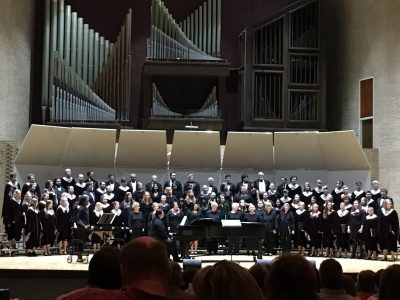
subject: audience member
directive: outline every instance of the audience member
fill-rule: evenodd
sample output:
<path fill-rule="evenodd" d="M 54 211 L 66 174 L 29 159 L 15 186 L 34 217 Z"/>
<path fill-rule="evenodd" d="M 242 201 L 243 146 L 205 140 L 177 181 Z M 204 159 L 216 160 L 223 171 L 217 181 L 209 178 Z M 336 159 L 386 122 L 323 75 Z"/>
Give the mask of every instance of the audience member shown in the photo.
<path fill-rule="evenodd" d="M 351 296 L 353 297 L 357 297 L 357 291 L 356 284 L 354 280 L 351 276 L 347 274 L 343 274 L 342 279 L 342 286 L 346 294 Z"/>
<path fill-rule="evenodd" d="M 357 299 L 360 300 L 366 300 L 370 297 L 376 293 L 376 275 L 373 271 L 369 270 L 364 270 L 359 273 L 357 277 L 357 290 L 358 288 Z"/>
<path fill-rule="evenodd" d="M 318 285 L 315 273 L 311 265 L 303 256 L 290 254 L 286 254 L 279 257 L 272 265 L 266 287 L 267 291 L 267 299 L 272 300 L 306 299 L 310 300 L 314 299 L 318 299 Z"/>
<path fill-rule="evenodd" d="M 267 266 L 264 264 L 254 264 L 249 270 L 249 272 L 253 277 L 256 281 L 259 288 L 261 289 L 265 296 L 266 296 L 266 287 L 265 289 L 266 280 L 268 280 L 268 276 L 269 272 Z"/>
<path fill-rule="evenodd" d="M 170 300 L 194 300 L 198 298 L 196 296 L 185 291 L 181 290 L 182 274 L 183 276 L 181 268 L 179 264 L 175 262 L 171 262 L 171 273 L 169 279 L 169 289 L 168 293 L 169 297 Z"/>
<path fill-rule="evenodd" d="M 384 270 L 380 278 L 379 287 L 379 300 L 388 300 L 399 299 L 400 291 L 400 284 L 399 286 L 400 279 L 400 265 L 392 265 L 390 266 Z"/>
<path fill-rule="evenodd" d="M 346 294 L 343 288 L 343 281 L 342 283 L 343 272 L 342 267 L 339 262 L 334 259 L 328 259 L 323 261 L 320 265 L 319 273 L 321 289 L 320 290 L 320 300 L 328 299 L 326 300 L 355 299 L 351 296 Z"/>

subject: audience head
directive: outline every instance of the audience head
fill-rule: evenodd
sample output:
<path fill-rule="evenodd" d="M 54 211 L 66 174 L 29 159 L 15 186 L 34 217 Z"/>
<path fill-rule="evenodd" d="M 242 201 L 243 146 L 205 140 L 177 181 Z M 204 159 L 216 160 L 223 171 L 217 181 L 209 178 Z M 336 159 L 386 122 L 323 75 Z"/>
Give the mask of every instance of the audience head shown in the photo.
<path fill-rule="evenodd" d="M 150 237 L 144 236 L 132 240 L 123 246 L 121 253 L 121 260 L 122 282 L 125 285 L 130 289 L 138 290 L 147 294 L 164 296 L 167 294 L 168 286 L 168 280 L 170 272 L 170 265 L 169 258 L 166 246 L 160 242 Z"/>
<path fill-rule="evenodd" d="M 194 292 L 201 300 L 247 299 L 260 300 L 264 299 L 263 293 L 258 287 L 256 282 L 247 270 L 236 263 L 224 260 L 223 260 L 206 270 L 202 271 L 203 270 L 198 271 L 194 279 L 193 284 Z"/>
<path fill-rule="evenodd" d="M 366 293 L 371 293 L 375 291 L 376 281 L 376 276 L 374 272 L 370 270 L 364 270 L 359 273 L 357 277 L 357 287 L 358 291 Z"/>
<path fill-rule="evenodd" d="M 312 266 L 303 256 L 290 254 L 284 254 L 276 259 L 276 261 L 272 264 L 267 282 L 266 281 L 267 298 L 271 300 L 300 299 L 318 299 L 318 286 L 316 274 Z"/>
<path fill-rule="evenodd" d="M 99 251 L 95 253 L 90 261 L 89 266 L 88 279 L 88 283 L 91 287 L 95 287 L 105 289 L 117 289 L 121 288 L 121 282 L 120 263 L 121 251 L 116 247 L 102 247 Z"/>
<path fill-rule="evenodd" d="M 322 288 L 326 288 L 339 290 L 342 289 L 342 278 L 343 272 L 342 267 L 339 262 L 334 259 L 325 259 L 320 265 L 319 273 L 320 279 L 320 283 Z"/>
<path fill-rule="evenodd" d="M 346 294 L 356 297 L 357 296 L 357 292 L 356 285 L 354 280 L 350 275 L 344 274 L 342 277 L 342 287 Z"/>
<path fill-rule="evenodd" d="M 249 273 L 252 275 L 256 282 L 258 286 L 264 294 L 266 294 L 265 283 L 269 273 L 267 266 L 264 264 L 255 264 L 249 269 Z"/>
<path fill-rule="evenodd" d="M 398 298 L 400 294 L 400 284 L 399 286 L 400 278 L 400 265 L 392 265 L 390 266 L 384 270 L 380 278 L 379 289 L 379 300 L 387 300 L 398 299 Z"/>

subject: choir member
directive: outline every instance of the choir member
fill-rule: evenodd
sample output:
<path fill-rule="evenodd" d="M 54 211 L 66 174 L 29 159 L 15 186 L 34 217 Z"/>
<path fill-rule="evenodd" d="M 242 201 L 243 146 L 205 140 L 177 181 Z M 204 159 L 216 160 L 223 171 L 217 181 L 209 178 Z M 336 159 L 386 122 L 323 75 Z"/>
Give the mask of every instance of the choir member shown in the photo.
<path fill-rule="evenodd" d="M 127 184 L 130 189 L 131 192 L 134 193 L 136 191 L 137 187 L 136 174 L 135 173 L 131 173 L 130 175 L 130 179 L 128 183 Z"/>
<path fill-rule="evenodd" d="M 86 182 L 85 190 L 82 194 L 82 195 L 86 195 L 88 197 L 90 206 L 93 207 L 95 206 L 96 201 L 96 197 L 95 193 L 93 189 L 94 188 L 94 184 L 93 183 L 89 181 L 90 182 Z"/>
<path fill-rule="evenodd" d="M 11 196 L 12 192 L 10 194 L 11 188 L 14 192 L 16 189 L 21 190 L 20 184 L 17 181 L 16 173 L 10 173 L 9 176 L 9 180 L 6 185 L 4 191 L 4 199 L 8 198 Z"/>
<path fill-rule="evenodd" d="M 258 180 L 255 181 L 254 184 L 255 187 L 261 195 L 269 189 L 270 182 L 264 178 L 264 173 L 262 172 L 258 172 Z"/>
<path fill-rule="evenodd" d="M 279 199 L 282 204 L 288 203 L 289 205 L 290 206 L 292 199 L 290 196 L 289 198 L 289 194 L 288 190 L 283 190 L 283 196 Z"/>
<path fill-rule="evenodd" d="M 350 238 L 352 245 L 352 249 L 351 258 L 355 258 L 357 249 L 358 245 L 360 249 L 360 258 L 364 257 L 363 256 L 362 233 L 363 235 L 363 225 L 365 217 L 365 212 L 360 208 L 359 201 L 355 200 L 353 203 L 353 206 L 351 210 L 349 218 L 348 233 L 350 234 Z"/>
<path fill-rule="evenodd" d="M 101 197 L 102 196 L 107 192 L 106 185 L 106 183 L 104 182 L 100 182 L 100 183 L 99 187 L 95 190 L 95 194 L 96 202 L 99 202 Z"/>
<path fill-rule="evenodd" d="M 38 208 L 38 198 L 32 198 L 31 203 L 26 213 L 25 238 L 26 242 L 27 256 L 37 256 L 36 249 L 40 244 L 40 227 L 38 213 L 39 213 Z"/>
<path fill-rule="evenodd" d="M 153 209 L 152 208 L 152 204 L 153 204 L 150 193 L 148 192 L 144 192 L 142 197 L 140 201 L 140 211 L 141 211 L 143 215 L 143 219 L 147 222 L 144 223 L 144 232 L 146 236 L 148 233 L 148 225 L 147 220 L 149 219 L 149 215 Z"/>
<path fill-rule="evenodd" d="M 90 217 L 89 222 L 92 227 L 93 227 L 97 226 L 100 219 L 104 213 L 101 202 L 97 202 L 94 209 L 90 211 Z M 91 240 L 93 248 L 93 251 L 96 252 L 100 249 L 101 237 L 98 232 L 94 231 L 91 236 Z"/>
<path fill-rule="evenodd" d="M 289 203 L 283 203 L 283 208 L 280 214 L 278 219 L 279 225 L 279 230 L 282 252 L 283 253 L 289 253 L 291 250 L 291 235 L 294 234 L 294 218 L 293 214 L 290 210 L 290 206 Z"/>
<path fill-rule="evenodd" d="M 368 207 L 367 202 L 365 197 L 362 197 L 360 201 L 360 208 L 363 209 L 366 214 L 367 214 Z"/>
<path fill-rule="evenodd" d="M 372 195 L 372 197 L 376 202 L 380 197 L 381 199 L 381 191 L 379 187 L 379 182 L 377 180 L 373 180 L 371 183 L 371 189 L 370 191 Z"/>
<path fill-rule="evenodd" d="M 21 238 L 21 233 L 23 225 L 23 214 L 21 204 L 21 192 L 19 189 L 15 189 L 10 198 L 3 200 L 7 202 L 7 210 L 4 216 L 4 220 L 6 232 L 8 236 L 8 248 L 16 248 L 16 241 L 19 241 Z M 10 193 L 14 187 L 8 188 Z"/>
<path fill-rule="evenodd" d="M 127 192 L 130 192 L 130 188 L 127 186 L 127 182 L 125 178 L 121 178 L 119 187 L 117 189 L 115 193 L 116 195 L 116 202 L 117 200 L 120 204 L 125 198 L 125 196 Z"/>
<path fill-rule="evenodd" d="M 264 205 L 265 207 L 263 200 L 258 200 L 257 202 L 256 213 L 260 215 L 261 217 L 262 219 L 263 217 L 264 212 L 265 214 Z"/>
<path fill-rule="evenodd" d="M 379 198 L 376 200 L 378 209 L 381 209 L 383 206 L 386 200 L 390 200 L 393 204 L 393 200 L 392 198 L 388 196 L 388 192 L 387 189 L 383 188 L 381 189 L 380 190 L 380 198 Z"/>
<path fill-rule="evenodd" d="M 53 207 L 53 200 L 47 199 L 45 203 L 45 207 L 40 213 L 39 219 L 42 232 L 41 244 L 43 248 L 43 256 L 47 256 L 51 255 L 51 246 L 54 242 L 55 238 L 55 234 L 54 234 L 56 226 L 55 213 Z"/>
<path fill-rule="evenodd" d="M 38 186 L 36 182 L 32 183 L 23 197 L 23 201 L 25 201 L 25 198 L 30 198 L 30 199 L 34 197 L 37 198 L 38 198 L 42 195 L 39 193 L 39 194 L 37 193 L 38 189 Z"/>
<path fill-rule="evenodd" d="M 290 178 L 290 182 L 287 187 L 288 192 L 288 196 L 293 199 L 294 195 L 298 194 L 299 195 L 303 194 L 302 193 L 302 190 L 300 185 L 297 184 L 297 176 L 291 176 Z"/>
<path fill-rule="evenodd" d="M 342 200 L 344 197 L 348 197 L 350 199 L 351 203 L 353 202 L 352 199 L 352 194 L 349 190 L 349 187 L 347 185 L 343 185 L 343 192 L 340 197 L 341 197 Z M 339 209 L 340 202 L 343 202 L 341 201 L 340 200 L 338 207 L 337 205 L 337 209 Z"/>
<path fill-rule="evenodd" d="M 21 197 L 22 201 L 25 197 L 25 194 L 29 191 L 31 191 L 31 193 L 36 195 L 36 197 L 40 196 L 41 194 L 39 186 L 36 182 L 35 179 L 35 175 L 33 174 L 29 174 L 27 178 L 28 178 L 28 180 L 22 187 L 21 193 Z M 34 186 L 33 188 L 32 190 L 32 186 Z"/>
<path fill-rule="evenodd" d="M 395 260 L 395 256 L 397 251 L 397 243 L 399 232 L 399 221 L 397 212 L 393 208 L 393 203 L 390 199 L 386 199 L 381 210 L 379 227 L 380 229 L 380 235 L 381 239 L 380 246 L 381 250 L 383 250 L 383 260 L 387 260 L 388 253 L 391 253 L 393 262 Z"/>
<path fill-rule="evenodd" d="M 116 181 L 115 180 L 115 175 L 113 174 L 109 174 L 108 177 L 108 181 L 106 182 L 106 186 L 110 186 L 111 188 L 112 193 L 116 193 L 117 190 L 120 184 Z"/>
<path fill-rule="evenodd" d="M 259 191 L 255 188 L 254 183 L 255 182 L 249 181 L 248 186 L 248 191 L 250 196 L 249 201 L 248 203 L 252 203 L 255 207 L 257 204 L 257 202 L 260 197 L 259 195 Z"/>
<path fill-rule="evenodd" d="M 160 203 L 162 194 L 161 190 L 159 189 L 159 185 L 154 185 L 152 188 L 151 192 L 151 196 L 154 203 L 155 202 Z"/>
<path fill-rule="evenodd" d="M 91 182 L 92 182 L 93 186 L 93 189 L 94 191 L 98 188 L 99 184 L 98 186 L 98 182 L 94 177 L 94 172 L 92 171 L 88 171 L 87 174 L 87 178 L 85 180 L 86 183 Z"/>
<path fill-rule="evenodd" d="M 113 187 L 111 185 L 107 185 L 106 188 L 106 193 L 102 195 L 103 199 L 107 201 L 110 204 L 114 201 L 116 200 L 116 195 L 114 194 Z"/>
<path fill-rule="evenodd" d="M 372 259 L 376 260 L 377 258 L 377 238 L 379 230 L 379 220 L 378 216 L 374 213 L 374 209 L 371 207 L 369 207 L 364 222 L 363 230 L 365 234 L 365 245 L 367 253 L 367 258 L 368 260 L 372 258 Z"/>
<path fill-rule="evenodd" d="M 241 190 L 243 185 L 247 191 L 248 187 L 248 183 L 249 179 L 247 174 L 242 174 L 241 177 L 241 181 L 236 184 L 235 189 L 235 193 L 239 193 Z"/>
<path fill-rule="evenodd" d="M 194 174 L 190 174 L 189 173 L 188 178 L 187 182 L 184 185 L 184 193 L 185 193 L 190 189 L 192 189 L 196 197 L 198 197 L 200 193 L 200 184 L 194 180 Z"/>
<path fill-rule="evenodd" d="M 233 194 L 234 189 L 233 185 L 230 189 L 229 186 L 227 184 L 223 183 L 221 185 L 220 196 L 222 195 L 224 196 L 226 201 L 227 201 L 229 205 L 233 202 L 234 192 Z"/>
<path fill-rule="evenodd" d="M 167 216 L 167 223 L 168 231 L 171 233 L 176 233 L 178 229 L 184 215 L 179 206 L 177 202 L 174 202 L 172 207 L 168 213 Z"/>
<path fill-rule="evenodd" d="M 275 204 L 276 200 L 277 200 L 279 195 L 276 189 L 275 190 L 275 185 L 274 183 L 270 183 L 269 188 L 266 193 L 267 193 L 267 197 L 269 201 L 271 201 L 273 205 Z"/>
<path fill-rule="evenodd" d="M 347 253 L 350 249 L 349 240 L 349 235 L 347 231 L 348 226 L 349 222 L 350 211 L 346 208 L 345 202 L 341 202 L 340 204 L 340 208 L 337 212 L 337 213 L 339 220 L 339 226 L 340 226 L 338 231 L 337 240 L 338 253 L 338 257 L 341 258 L 342 256 L 343 251 L 344 253 L 343 257 L 347 259 Z"/>
<path fill-rule="evenodd" d="M 239 211 L 242 211 L 240 212 L 245 213 L 247 210 L 247 204 L 244 199 L 241 199 L 239 202 Z"/>
<path fill-rule="evenodd" d="M 85 190 L 86 186 L 86 182 L 84 180 L 84 175 L 80 173 L 78 176 L 77 180 L 74 186 L 75 195 L 79 197 L 81 195 L 82 195 Z"/>
<path fill-rule="evenodd" d="M 221 214 L 219 210 L 218 209 L 218 204 L 215 202 L 210 203 L 210 205 L 211 208 L 207 211 L 206 216 L 206 218 L 209 218 L 215 221 L 220 221 L 221 219 Z M 218 239 L 216 238 L 211 238 L 211 239 L 207 241 L 207 250 L 209 254 L 213 254 L 211 253 L 217 254 L 218 252 Z"/>
<path fill-rule="evenodd" d="M 308 213 L 305 208 L 305 203 L 301 201 L 297 210 L 296 209 L 294 214 L 295 224 L 295 245 L 297 245 L 298 251 L 299 254 L 304 256 L 305 254 L 305 248 L 307 244 L 306 235 L 307 222 L 309 218 L 308 217 Z"/>
<path fill-rule="evenodd" d="M 232 204 L 232 208 L 230 212 L 226 215 L 226 219 L 233 220 L 240 220 L 241 222 L 244 213 L 240 208 L 240 204 L 236 202 L 235 202 L 233 203 Z M 232 237 L 232 238 L 229 242 L 229 252 L 235 254 L 239 254 L 239 250 L 240 238 L 236 237 Z"/>
<path fill-rule="evenodd" d="M 201 217 L 201 212 L 199 211 L 199 207 L 197 203 L 192 203 L 190 204 L 190 208 L 188 211 L 186 215 L 189 223 L 190 224 L 197 220 Z M 190 241 L 190 252 L 193 256 L 193 254 L 197 254 L 198 244 L 198 240 L 192 240 L 194 241 Z"/>
<path fill-rule="evenodd" d="M 71 218 L 71 214 L 67 197 L 66 196 L 62 196 L 60 201 L 60 205 L 58 207 L 56 211 L 56 228 L 58 232 L 57 239 L 60 254 L 67 254 L 67 249 L 68 241 L 71 237 L 71 229 L 72 225 Z"/>
<path fill-rule="evenodd" d="M 120 208 L 122 212 L 122 220 L 124 224 L 128 224 L 128 221 L 129 215 L 132 210 L 133 199 L 132 194 L 131 192 L 127 192 L 125 195 L 124 200 L 121 202 L 120 207 Z"/>
<path fill-rule="evenodd" d="M 104 213 L 110 213 L 112 209 L 112 205 L 110 204 L 105 196 L 106 196 L 106 194 L 102 196 L 101 197 L 99 202 L 101 205 Z M 94 209 L 94 206 L 91 206 L 89 202 L 90 211 Z"/>
<path fill-rule="evenodd" d="M 179 195 L 182 195 L 183 192 L 182 185 L 176 178 L 177 175 L 176 172 L 170 172 L 170 179 L 164 183 L 163 190 L 164 190 L 168 187 L 170 187 L 172 192 L 172 186 L 174 185 L 176 186 L 176 190 Z"/>
<path fill-rule="evenodd" d="M 328 202 L 325 207 L 323 213 L 322 219 L 323 237 L 323 246 L 325 249 L 325 257 L 332 257 L 333 253 L 334 245 L 334 237 L 337 233 L 339 222 L 338 216 L 333 209 L 333 204 L 332 202 Z"/>
<path fill-rule="evenodd" d="M 210 202 L 209 200 L 211 195 L 210 194 L 208 185 L 203 185 L 202 188 L 201 192 L 197 198 L 198 198 L 199 202 L 206 203 L 208 204 Z M 188 190 L 185 198 L 186 200 L 186 202 L 191 202 L 193 201 L 188 201 L 189 198 L 193 199 L 193 197 L 195 197 L 193 190 Z M 190 193 L 190 198 L 189 196 Z"/>
<path fill-rule="evenodd" d="M 66 168 L 64 172 L 64 177 L 62 177 L 61 181 L 61 185 L 66 191 L 68 187 L 69 186 L 75 186 L 75 180 L 72 176 L 72 172 L 70 168 Z"/>
<path fill-rule="evenodd" d="M 112 207 L 111 213 L 115 216 L 113 221 L 111 224 L 114 229 L 113 232 L 114 239 L 114 243 L 113 244 L 118 246 L 119 248 L 122 243 L 123 243 L 124 239 L 124 230 L 125 226 L 128 226 L 128 223 L 124 224 L 122 217 L 122 211 L 120 208 L 120 203 L 117 201 L 112 202 Z"/>
<path fill-rule="evenodd" d="M 362 185 L 361 181 L 356 181 L 356 190 L 353 191 L 351 196 L 352 202 L 355 200 L 361 200 L 361 198 L 366 196 L 366 194 L 364 190 L 362 189 Z"/>
<path fill-rule="evenodd" d="M 160 205 L 158 206 L 164 211 L 164 215 L 165 213 L 166 215 L 171 208 L 170 204 L 167 201 L 167 196 L 165 195 L 161 195 L 160 201 Z"/>
<path fill-rule="evenodd" d="M 136 202 L 142 201 L 141 200 L 146 193 L 151 197 L 150 193 L 145 191 L 143 188 L 143 183 L 141 182 L 137 182 L 136 187 L 136 191 L 133 192 L 133 197 Z"/>
<path fill-rule="evenodd" d="M 157 209 L 154 220 L 151 222 L 150 227 L 151 228 L 150 232 L 151 232 L 150 236 L 164 243 L 167 247 L 169 254 L 173 256 L 173 260 L 177 262 L 180 261 L 180 260 L 178 256 L 176 244 L 175 240 L 171 239 L 166 229 L 164 223 L 160 220 L 162 219 L 164 214 L 162 210 L 161 209 Z"/>
<path fill-rule="evenodd" d="M 79 197 L 77 197 L 74 191 L 74 185 L 73 187 L 72 185 L 67 187 L 67 193 L 65 193 L 65 194 L 68 199 L 69 204 L 70 208 L 73 207 L 74 203 L 78 200 L 79 200 Z"/>
<path fill-rule="evenodd" d="M 372 195 L 370 191 L 367 191 L 365 194 L 366 202 L 368 207 L 373 207 L 375 212 L 378 213 L 379 213 L 379 209 L 377 205 L 377 201 L 375 201 L 372 197 Z"/>
<path fill-rule="evenodd" d="M 55 178 L 53 182 L 54 182 L 54 184 L 53 189 L 56 194 L 57 198 L 57 203 L 60 203 L 62 195 L 62 194 L 67 192 L 67 190 L 63 187 L 61 185 L 62 181 L 61 178 Z"/>
<path fill-rule="evenodd" d="M 341 196 L 343 193 L 343 187 L 344 183 L 343 180 L 338 180 L 336 184 L 335 190 L 334 188 L 331 193 L 331 194 L 333 198 L 333 202 L 334 204 L 333 208 L 336 209 L 338 209 L 340 205 L 341 200 L 342 202 Z"/>
<path fill-rule="evenodd" d="M 296 194 L 295 194 L 293 198 L 292 203 L 290 204 L 292 212 L 294 212 L 299 208 L 300 200 L 300 195 Z"/>
<path fill-rule="evenodd" d="M 250 203 L 251 196 L 248 193 L 248 185 L 244 185 L 240 187 L 239 186 L 239 191 L 234 197 L 233 202 L 239 202 L 242 198 L 246 203 Z"/>
<path fill-rule="evenodd" d="M 343 197 L 342 201 L 344 204 L 346 210 L 351 211 L 351 210 L 353 206 L 350 202 L 350 197 L 346 196 L 344 197 Z"/>
<path fill-rule="evenodd" d="M 262 219 L 259 214 L 256 213 L 256 207 L 251 202 L 248 207 L 248 212 L 244 213 L 242 221 L 245 222 L 252 222 L 261 223 Z M 248 237 L 244 240 L 246 241 L 247 255 L 249 255 L 251 250 L 251 252 L 254 257 L 256 254 L 255 250 L 259 247 L 257 247 L 258 242 L 256 238 L 252 237 Z"/>
<path fill-rule="evenodd" d="M 154 186 L 158 186 L 157 187 L 160 192 L 162 189 L 162 188 L 161 184 L 157 182 L 158 178 L 157 175 L 152 175 L 152 180 L 148 183 L 145 185 L 145 190 L 149 192 L 151 192 L 152 191 Z"/>
<path fill-rule="evenodd" d="M 288 181 L 286 177 L 282 176 L 281 179 L 281 183 L 277 188 L 277 198 L 279 198 L 283 196 L 283 191 L 286 190 L 287 190 L 287 185 L 288 185 L 287 181 Z"/>
<path fill-rule="evenodd" d="M 333 196 L 330 194 L 328 189 L 329 189 L 327 185 L 324 185 L 322 188 L 323 193 L 319 196 L 320 202 L 318 204 L 321 206 L 325 206 L 327 202 L 331 199 L 333 200 Z"/>
<path fill-rule="evenodd" d="M 145 220 L 143 216 L 143 214 L 140 210 L 140 204 L 137 202 L 133 202 L 132 206 L 132 210 L 129 214 L 128 221 L 128 226 L 130 230 L 131 238 L 132 239 L 134 239 L 143 235 Z"/>
<path fill-rule="evenodd" d="M 221 194 L 219 197 L 218 205 L 218 209 L 221 213 L 221 218 L 224 220 L 227 214 L 230 210 L 230 205 L 226 199 L 225 195 Z"/>
<path fill-rule="evenodd" d="M 210 193 L 213 192 L 216 194 L 218 194 L 218 190 L 217 187 L 214 186 L 214 184 L 215 182 L 213 177 L 209 177 L 207 181 L 208 181 L 208 185 Z"/>
<path fill-rule="evenodd" d="M 301 201 L 304 202 L 306 209 L 308 206 L 311 202 L 311 197 L 313 196 L 313 192 L 311 188 L 311 186 L 309 182 L 306 182 L 304 185 L 303 191 L 300 196 L 301 197 Z"/>
<path fill-rule="evenodd" d="M 310 200 L 310 204 L 307 205 L 307 209 L 310 213 L 313 209 L 314 204 L 317 204 L 318 208 L 319 206 L 317 202 L 317 196 L 313 195 L 312 196 Z"/>
<path fill-rule="evenodd" d="M 323 183 L 321 179 L 317 179 L 316 183 L 316 187 L 312 190 L 313 194 L 317 199 L 317 202 L 320 203 L 319 198 L 323 193 Z"/>
<path fill-rule="evenodd" d="M 321 242 L 322 222 L 322 214 L 319 210 L 319 206 L 315 203 L 312 207 L 312 211 L 309 213 L 308 228 L 307 232 L 308 232 L 310 240 L 311 251 L 310 256 L 318 256 L 320 253 Z"/>
<path fill-rule="evenodd" d="M 277 217 L 276 213 L 273 209 L 272 203 L 267 201 L 265 204 L 265 212 L 263 216 L 263 222 L 266 229 L 265 244 L 265 254 L 267 255 L 271 255 L 274 253 L 275 237 L 278 228 Z"/>

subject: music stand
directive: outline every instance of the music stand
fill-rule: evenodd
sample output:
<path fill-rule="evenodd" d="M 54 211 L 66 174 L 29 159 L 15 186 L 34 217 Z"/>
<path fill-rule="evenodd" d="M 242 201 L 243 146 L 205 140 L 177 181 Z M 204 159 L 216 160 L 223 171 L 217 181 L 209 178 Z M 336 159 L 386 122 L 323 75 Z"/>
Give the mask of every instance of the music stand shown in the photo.
<path fill-rule="evenodd" d="M 97 225 L 102 226 L 110 226 L 114 220 L 116 215 L 113 213 L 104 213 L 100 218 L 98 222 L 97 221 Z"/>

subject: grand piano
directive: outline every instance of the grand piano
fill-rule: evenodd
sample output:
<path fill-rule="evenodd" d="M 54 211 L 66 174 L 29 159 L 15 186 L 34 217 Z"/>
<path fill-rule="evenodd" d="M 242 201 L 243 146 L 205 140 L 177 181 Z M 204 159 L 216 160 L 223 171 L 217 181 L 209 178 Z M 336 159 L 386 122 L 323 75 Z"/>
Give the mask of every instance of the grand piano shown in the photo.
<path fill-rule="evenodd" d="M 258 249 L 257 258 L 262 258 L 262 246 L 265 235 L 265 227 L 262 223 L 256 222 L 243 222 L 237 221 L 237 223 L 230 223 L 225 221 L 232 221 L 230 220 L 217 221 L 210 218 L 199 218 L 188 224 L 184 222 L 180 225 L 177 232 L 173 237 L 180 242 L 183 253 L 186 256 L 190 243 L 190 241 L 201 240 L 221 239 L 231 241 L 240 237 L 249 237 L 256 238 L 258 242 Z"/>

